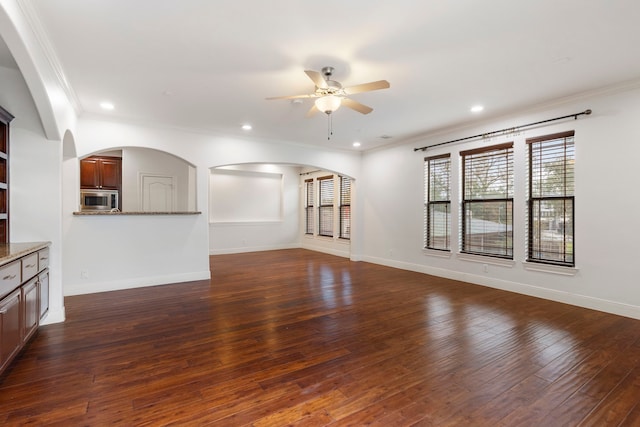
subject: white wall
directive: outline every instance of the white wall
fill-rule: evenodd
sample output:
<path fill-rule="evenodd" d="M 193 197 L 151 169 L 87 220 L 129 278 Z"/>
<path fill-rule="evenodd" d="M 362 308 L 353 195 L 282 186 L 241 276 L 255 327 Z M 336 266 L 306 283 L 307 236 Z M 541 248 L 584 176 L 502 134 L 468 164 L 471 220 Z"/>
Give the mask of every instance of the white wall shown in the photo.
<path fill-rule="evenodd" d="M 61 170 L 62 146 L 60 142 L 47 140 L 34 104 L 22 75 L 17 70 L 0 67 L 0 104 L 16 117 L 10 124 L 10 241 L 17 242 L 52 241 L 50 249 L 50 310 L 44 322 L 49 323 L 64 320 L 64 306 L 62 294 L 61 267 L 61 229 L 60 225 L 61 197 Z"/>
<path fill-rule="evenodd" d="M 202 279 L 209 278 L 209 234 L 208 195 L 209 169 L 218 166 L 249 163 L 292 164 L 309 165 L 354 176 L 360 175 L 360 153 L 332 151 L 292 144 L 227 138 L 158 127 L 149 127 L 88 118 L 79 119 L 76 136 L 77 158 L 95 152 L 120 147 L 141 147 L 154 148 L 182 158 L 196 167 L 197 207 L 202 215 L 170 216 L 73 216 L 77 203 L 64 203 L 63 218 L 65 233 L 65 250 L 63 260 L 63 271 L 66 295 Z M 237 243 L 238 229 L 229 228 L 211 236 L 222 245 L 213 249 L 227 250 Z M 72 200 L 77 193 L 78 183 L 75 177 L 62 183 L 65 200 Z M 279 244 L 271 238 L 278 233 L 265 227 L 268 243 L 254 242 L 255 247 Z M 287 227 L 297 228 L 297 224 L 288 222 Z M 285 242 L 291 241 L 290 234 L 285 234 Z"/>
<path fill-rule="evenodd" d="M 363 157 L 363 172 L 359 187 L 362 214 L 363 260 L 499 288 L 633 317 L 640 318 L 640 290 L 635 265 L 637 261 L 637 239 L 640 234 L 640 224 L 637 220 L 640 204 L 637 194 L 637 159 L 640 155 L 640 128 L 637 123 L 640 112 L 640 88 L 627 87 L 624 91 L 620 89 L 529 113 L 487 122 L 467 129 L 420 140 L 413 143 L 367 153 Z M 493 258 L 460 256 L 456 238 L 450 256 L 423 250 L 423 157 L 449 152 L 452 156 L 452 218 L 459 218 L 459 151 L 506 141 L 514 141 L 515 171 L 514 222 L 514 262 L 501 262 Z M 575 252 L 576 269 L 550 269 L 533 272 L 525 261 L 526 194 L 525 177 L 526 138 L 558 132 L 575 129 L 576 162 Z M 480 140 L 437 147 L 424 152 L 414 152 L 413 148 L 583 111 L 589 108 L 594 111 L 591 116 L 565 120 L 484 141 Z"/>
<path fill-rule="evenodd" d="M 157 174 L 175 177 L 177 197 L 176 211 L 188 211 L 189 189 L 189 164 L 176 157 L 160 151 L 133 147 L 127 147 L 122 149 L 122 203 L 123 211 L 142 211 L 142 202 L 140 188 L 140 174 Z"/>
<path fill-rule="evenodd" d="M 277 217 L 273 206 L 263 213 L 259 207 L 250 205 L 241 200 L 235 202 L 226 199 L 220 202 L 231 208 L 221 212 L 222 217 L 216 218 L 215 214 L 211 213 L 210 232 L 210 254 L 233 253 L 300 247 L 299 230 L 299 179 L 300 167 L 287 165 L 265 164 L 244 165 L 226 166 L 223 170 L 229 171 L 246 172 L 241 176 L 251 181 L 251 173 L 260 174 L 269 174 L 273 176 L 281 176 L 280 194 L 276 195 L 271 194 L 281 205 Z M 244 186 L 247 182 L 240 180 L 225 180 L 218 185 L 226 184 L 231 186 L 226 194 L 234 194 L 241 199 L 249 194 Z M 210 188 L 210 199 L 213 203 L 215 210 L 216 194 L 215 188 Z M 212 178 L 216 177 L 215 173 L 222 170 L 212 169 Z M 268 190 L 272 193 L 276 190 L 269 186 Z"/>

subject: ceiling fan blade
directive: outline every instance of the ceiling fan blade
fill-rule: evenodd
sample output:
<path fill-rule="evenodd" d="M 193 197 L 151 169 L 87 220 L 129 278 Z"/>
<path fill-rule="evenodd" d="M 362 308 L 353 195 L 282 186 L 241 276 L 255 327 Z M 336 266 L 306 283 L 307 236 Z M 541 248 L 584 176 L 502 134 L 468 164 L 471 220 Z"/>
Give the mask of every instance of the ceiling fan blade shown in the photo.
<path fill-rule="evenodd" d="M 305 116 L 306 117 L 308 118 L 313 116 L 314 115 L 319 112 L 319 109 L 314 104 L 308 111 Z"/>
<path fill-rule="evenodd" d="M 345 106 L 363 114 L 367 114 L 373 111 L 373 109 L 372 108 L 351 99 L 347 98 L 343 98 L 341 102 L 341 104 Z"/>
<path fill-rule="evenodd" d="M 310 70 L 305 70 L 305 72 L 308 76 L 314 83 L 316 87 L 324 89 L 328 88 L 327 82 L 326 81 L 321 73 L 316 71 Z"/>
<path fill-rule="evenodd" d="M 283 96 L 274 97 L 270 97 L 266 98 L 266 100 L 270 100 L 289 99 L 300 99 L 313 98 L 318 96 L 315 94 L 305 94 L 303 95 Z"/>
<path fill-rule="evenodd" d="M 344 88 L 344 92 L 348 95 L 364 92 L 376 90 L 385 89 L 390 87 L 390 83 L 385 80 L 380 80 L 378 81 L 366 83 Z"/>

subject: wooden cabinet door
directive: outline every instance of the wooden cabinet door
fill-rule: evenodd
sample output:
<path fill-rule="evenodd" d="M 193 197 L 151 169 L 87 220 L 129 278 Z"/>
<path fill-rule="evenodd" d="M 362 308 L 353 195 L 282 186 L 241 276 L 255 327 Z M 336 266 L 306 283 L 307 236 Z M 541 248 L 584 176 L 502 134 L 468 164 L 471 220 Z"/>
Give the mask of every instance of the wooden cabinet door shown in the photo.
<path fill-rule="evenodd" d="M 39 274 L 39 299 L 40 303 L 39 316 L 41 320 L 49 309 L 49 271 L 50 270 L 46 269 Z"/>
<path fill-rule="evenodd" d="M 87 188 L 89 189 L 100 188 L 100 169 L 99 160 L 94 158 L 87 158 L 80 161 L 80 184 L 81 188 Z"/>
<path fill-rule="evenodd" d="M 22 346 L 21 325 L 21 289 L 18 288 L 0 301 L 0 373 L 2 372 Z"/>
<path fill-rule="evenodd" d="M 119 190 L 121 185 L 121 159 L 103 159 L 99 162 L 101 162 L 100 172 L 101 176 L 101 188 L 115 190 Z"/>
<path fill-rule="evenodd" d="M 33 279 L 21 287 L 23 304 L 23 329 L 22 334 L 23 342 L 25 342 L 34 334 L 38 327 L 40 318 L 39 313 L 40 309 L 39 302 L 38 281 L 37 277 Z"/>

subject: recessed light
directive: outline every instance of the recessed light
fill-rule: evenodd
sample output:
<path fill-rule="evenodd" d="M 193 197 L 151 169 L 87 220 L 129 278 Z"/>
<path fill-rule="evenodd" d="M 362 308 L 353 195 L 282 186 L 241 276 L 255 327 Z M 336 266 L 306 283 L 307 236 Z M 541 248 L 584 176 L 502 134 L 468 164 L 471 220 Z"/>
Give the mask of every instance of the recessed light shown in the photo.
<path fill-rule="evenodd" d="M 242 129 L 245 130 L 251 130 L 252 128 L 253 127 L 249 124 L 244 124 L 243 126 L 242 124 Z"/>
<path fill-rule="evenodd" d="M 484 107 L 481 105 L 474 105 L 476 106 L 472 106 L 470 110 L 471 112 L 476 113 L 480 112 L 484 110 Z"/>
<path fill-rule="evenodd" d="M 105 110 L 112 110 L 115 108 L 113 103 L 109 102 L 101 102 L 100 105 L 101 108 Z"/>
<path fill-rule="evenodd" d="M 360 147 L 361 145 L 361 143 L 359 142 L 355 142 L 351 145 L 353 145 L 353 147 Z"/>

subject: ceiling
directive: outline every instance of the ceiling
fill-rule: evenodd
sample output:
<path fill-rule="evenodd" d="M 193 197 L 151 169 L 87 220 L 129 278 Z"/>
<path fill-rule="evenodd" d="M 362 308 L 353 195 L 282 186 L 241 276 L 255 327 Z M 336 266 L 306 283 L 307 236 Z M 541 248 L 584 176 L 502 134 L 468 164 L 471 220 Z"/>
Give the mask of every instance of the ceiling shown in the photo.
<path fill-rule="evenodd" d="M 313 2 L 296 0 L 222 0 L 22 0 L 35 14 L 36 29 L 44 33 L 74 93 L 80 112 L 212 133 L 351 149 L 354 141 L 362 142 L 359 151 L 413 139 L 439 130 L 497 116 L 610 85 L 640 80 L 640 25 L 640 2 L 633 0 L 540 0 L 527 2 L 508 0 L 403 0 L 376 2 L 362 0 Z M 315 87 L 303 70 L 319 70 L 326 65 L 335 67 L 334 79 L 347 86 L 383 79 L 390 81 L 390 89 L 352 95 L 353 99 L 375 109 L 365 116 L 343 107 L 333 114 L 333 137 L 327 141 L 327 116 L 321 113 L 305 118 L 312 101 L 264 100 L 268 97 L 312 93 Z M 106 99 L 116 105 L 113 111 L 103 111 L 98 104 Z M 475 104 L 484 104 L 486 110 L 475 115 L 468 110 Z M 254 126 L 250 132 L 240 129 L 245 122 Z M 0 65 L 8 62 L 0 46 Z"/>

